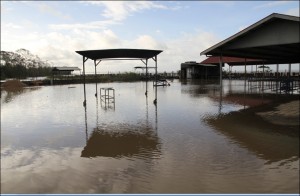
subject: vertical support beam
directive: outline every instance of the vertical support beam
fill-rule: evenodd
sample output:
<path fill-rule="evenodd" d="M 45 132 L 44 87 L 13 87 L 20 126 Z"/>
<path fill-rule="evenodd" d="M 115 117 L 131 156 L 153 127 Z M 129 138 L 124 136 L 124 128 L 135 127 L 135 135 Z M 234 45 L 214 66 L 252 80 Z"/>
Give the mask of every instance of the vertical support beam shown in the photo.
<path fill-rule="evenodd" d="M 265 69 L 265 64 L 263 62 L 263 73 L 262 86 L 262 93 L 264 90 L 264 86 L 265 74 L 264 67 Z"/>
<path fill-rule="evenodd" d="M 146 64 L 145 62 L 146 68 L 146 90 L 145 94 L 147 97 L 148 89 L 148 68 L 147 63 L 148 65 L 148 59 L 146 59 Z"/>
<path fill-rule="evenodd" d="M 95 77 L 96 87 L 96 91 L 95 96 L 97 99 L 97 77 L 96 76 L 97 72 L 96 67 L 97 67 L 96 60 L 94 60 L 95 72 L 94 79 Z"/>
<path fill-rule="evenodd" d="M 96 83 L 96 91 L 95 96 L 96 98 L 98 94 L 97 85 L 98 81 L 97 83 L 97 68 L 96 70 L 97 65 L 102 61 L 100 59 L 99 62 L 96 62 L 96 60 L 94 60 L 95 72 L 94 78 Z"/>
<path fill-rule="evenodd" d="M 288 78 L 292 77 L 291 76 L 291 63 L 289 63 L 289 69 Z"/>
<path fill-rule="evenodd" d="M 247 60 L 248 59 L 244 58 L 244 91 L 246 91 L 246 76 L 247 72 L 246 68 Z"/>
<path fill-rule="evenodd" d="M 86 107 L 86 86 L 85 83 L 86 85 L 85 74 L 85 62 L 86 62 L 88 58 L 83 56 L 83 73 L 84 87 L 84 99 L 83 106 Z"/>
<path fill-rule="evenodd" d="M 279 80 L 278 81 L 279 77 L 279 64 L 277 64 L 276 67 L 276 94 L 278 92 L 278 88 Z"/>
<path fill-rule="evenodd" d="M 156 106 L 157 103 L 157 83 L 158 79 L 157 70 L 157 56 L 154 57 L 155 65 L 155 100 L 153 102 Z"/>
<path fill-rule="evenodd" d="M 256 66 L 256 72 L 255 70 L 256 73 L 255 74 L 257 78 L 257 64 Z"/>
<path fill-rule="evenodd" d="M 220 88 L 222 88 L 222 65 L 223 63 L 222 52 L 219 58 L 220 74 Z"/>

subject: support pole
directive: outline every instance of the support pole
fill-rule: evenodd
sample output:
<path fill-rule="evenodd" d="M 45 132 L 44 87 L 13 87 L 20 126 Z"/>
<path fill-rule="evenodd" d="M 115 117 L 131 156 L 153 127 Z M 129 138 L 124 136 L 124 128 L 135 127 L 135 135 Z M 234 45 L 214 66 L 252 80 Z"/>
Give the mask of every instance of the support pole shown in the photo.
<path fill-rule="evenodd" d="M 219 58 L 220 74 L 220 88 L 222 88 L 222 65 L 223 61 L 222 56 L 222 52 Z"/>
<path fill-rule="evenodd" d="M 97 75 L 96 77 L 97 72 L 96 67 L 97 67 L 96 62 L 94 59 L 95 71 L 95 77 L 96 87 L 96 91 L 95 96 L 97 99 Z"/>
<path fill-rule="evenodd" d="M 85 82 L 86 84 L 85 75 L 85 62 L 86 62 L 88 58 L 83 56 L 83 73 L 84 87 L 84 99 L 83 106 L 86 107 L 86 87 Z"/>
<path fill-rule="evenodd" d="M 247 74 L 246 66 L 247 60 L 245 57 L 244 62 L 244 92 L 246 89 L 246 72 Z"/>
<path fill-rule="evenodd" d="M 292 77 L 291 76 L 291 63 L 289 63 L 289 73 L 288 78 Z"/>
<path fill-rule="evenodd" d="M 153 102 L 156 106 L 157 103 L 157 83 L 158 79 L 157 72 L 157 56 L 154 57 L 155 65 L 155 100 Z"/>
<path fill-rule="evenodd" d="M 94 76 L 96 84 L 96 91 L 95 96 L 96 98 L 98 93 L 97 92 L 97 72 L 96 68 L 97 66 L 101 61 L 100 59 L 99 62 L 96 62 L 96 60 L 94 60 L 95 72 L 95 76 Z"/>
<path fill-rule="evenodd" d="M 146 68 L 146 90 L 145 95 L 147 96 L 148 91 L 147 87 L 148 89 L 148 68 L 147 63 L 148 65 L 148 59 L 146 59 L 146 64 L 145 62 Z"/>
<path fill-rule="evenodd" d="M 278 81 L 279 77 L 279 64 L 277 64 L 276 67 L 276 94 L 278 92 L 278 88 L 279 80 Z"/>

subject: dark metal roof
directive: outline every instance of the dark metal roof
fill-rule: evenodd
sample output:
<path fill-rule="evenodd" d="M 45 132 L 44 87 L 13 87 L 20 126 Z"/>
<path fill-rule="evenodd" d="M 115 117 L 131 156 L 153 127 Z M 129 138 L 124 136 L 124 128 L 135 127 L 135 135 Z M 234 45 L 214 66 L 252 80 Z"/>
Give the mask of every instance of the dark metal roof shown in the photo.
<path fill-rule="evenodd" d="M 120 58 L 133 59 L 148 59 L 158 55 L 158 54 L 162 52 L 161 50 L 157 50 L 139 49 L 106 49 L 102 50 L 93 50 L 77 51 L 75 52 L 85 57 L 86 57 L 93 60 L 108 59 L 116 59 Z"/>
<path fill-rule="evenodd" d="M 300 63 L 300 36 L 299 38 L 300 21 L 299 17 L 273 13 L 236 34 L 201 52 L 200 55 L 204 55 L 221 56 L 219 55 L 246 58 L 262 59 L 276 63 Z"/>
<path fill-rule="evenodd" d="M 54 71 L 73 71 L 78 70 L 76 71 L 82 70 L 80 68 L 76 67 L 68 67 L 64 66 L 66 67 L 55 67 L 51 70 Z"/>

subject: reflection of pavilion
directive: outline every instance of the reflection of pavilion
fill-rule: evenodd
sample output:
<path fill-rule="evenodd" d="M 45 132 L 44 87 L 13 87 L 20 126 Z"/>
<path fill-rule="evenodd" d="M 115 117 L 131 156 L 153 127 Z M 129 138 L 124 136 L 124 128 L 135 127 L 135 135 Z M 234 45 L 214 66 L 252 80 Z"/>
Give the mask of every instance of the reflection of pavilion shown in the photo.
<path fill-rule="evenodd" d="M 81 157 L 95 157 L 99 156 L 116 158 L 137 156 L 138 157 L 147 157 L 151 158 L 156 157 L 160 155 L 160 143 L 159 138 L 157 134 L 157 104 L 155 104 L 155 126 L 153 129 L 151 124 L 149 124 L 148 113 L 148 96 L 145 96 L 146 100 L 146 115 L 145 122 L 134 124 L 128 124 L 118 123 L 111 125 L 104 125 L 98 122 L 98 99 L 96 99 L 96 114 L 97 124 L 92 133 L 88 134 L 87 117 L 87 107 L 85 107 L 85 118 L 86 140 L 86 145 L 82 152 Z"/>
<path fill-rule="evenodd" d="M 125 157 L 140 156 L 149 156 L 151 157 L 160 155 L 160 144 L 159 139 L 153 130 L 146 126 L 126 125 L 121 124 L 114 127 L 109 127 L 104 130 L 100 128 L 95 128 L 87 141 L 87 143 L 82 152 L 81 157 L 94 157 L 98 156 L 111 157 L 117 158 L 127 156 Z"/>

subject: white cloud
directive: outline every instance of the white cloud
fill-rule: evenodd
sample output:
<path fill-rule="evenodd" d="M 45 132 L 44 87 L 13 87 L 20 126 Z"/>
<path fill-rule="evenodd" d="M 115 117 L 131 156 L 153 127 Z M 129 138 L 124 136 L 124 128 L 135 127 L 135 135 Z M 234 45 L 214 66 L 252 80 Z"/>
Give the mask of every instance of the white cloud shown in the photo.
<path fill-rule="evenodd" d="M 200 56 L 200 52 L 217 43 L 219 40 L 214 34 L 200 30 L 190 33 L 182 33 L 182 35 L 176 39 L 167 41 L 167 48 L 160 56 L 161 61 L 163 61 L 163 66 L 159 69 L 162 71 L 168 71 L 173 70 L 175 71 L 180 69 L 180 64 L 187 61 L 195 61 L 199 62 L 205 59 L 205 56 Z"/>
<path fill-rule="evenodd" d="M 183 33 L 174 39 L 167 39 L 163 41 L 158 40 L 150 35 L 140 35 L 134 39 L 126 40 L 122 39 L 110 29 L 104 29 L 99 31 L 95 31 L 84 29 L 75 29 L 66 34 L 58 32 L 42 33 L 26 33 L 14 34 L 6 37 L 3 48 L 9 48 L 10 45 L 14 45 L 14 50 L 24 47 L 41 58 L 47 60 L 57 66 L 75 66 L 82 67 L 82 57 L 74 51 L 81 50 L 106 49 L 117 48 L 130 48 L 151 49 L 164 50 L 158 57 L 158 71 L 176 71 L 180 69 L 180 64 L 183 62 L 193 60 L 198 62 L 206 57 L 200 56 L 200 52 L 215 44 L 218 40 L 215 35 L 202 30 L 194 31 L 196 32 Z M 105 61 L 99 70 L 101 73 L 116 72 L 134 71 L 133 67 L 136 66 L 142 65 L 141 62 L 123 61 L 120 63 Z M 87 72 L 93 72 L 93 66 L 87 65 Z"/>
<path fill-rule="evenodd" d="M 167 48 L 166 45 L 157 41 L 152 37 L 149 35 L 142 35 L 137 38 L 138 39 L 133 40 L 130 44 L 132 44 L 132 45 L 142 49 L 153 49 L 162 50 Z"/>
<path fill-rule="evenodd" d="M 19 29 L 24 28 L 22 26 L 15 24 L 11 23 L 7 23 L 2 26 L 2 27 L 6 29 L 7 28 L 15 29 Z"/>
<path fill-rule="evenodd" d="M 7 50 L 14 51 L 20 48 L 25 48 L 37 55 L 42 59 L 47 60 L 58 66 L 77 66 L 81 68 L 82 64 L 82 57 L 74 51 L 80 50 L 105 49 L 118 48 L 130 48 L 153 49 L 164 50 L 158 57 L 159 61 L 158 71 L 176 71 L 180 69 L 180 64 L 185 61 L 194 60 L 198 61 L 206 57 L 200 57 L 200 52 L 216 43 L 218 39 L 213 35 L 204 31 L 199 31 L 179 34 L 175 39 L 166 38 L 162 41 L 149 34 L 141 34 L 129 40 L 125 40 L 108 27 L 109 25 L 116 24 L 125 19 L 133 13 L 148 9 L 169 9 L 173 10 L 182 8 L 181 5 L 167 7 L 158 3 L 145 1 L 139 2 L 134 1 L 130 2 L 93 1 L 84 3 L 100 5 L 105 7 L 103 14 L 107 19 L 102 21 L 95 21 L 87 23 L 69 24 L 52 24 L 48 33 L 37 31 L 36 24 L 29 21 L 25 21 L 19 25 L 11 23 L 3 24 L 10 28 L 1 29 L 1 45 L 3 50 Z M 101 62 L 101 72 L 105 72 L 110 71 L 114 72 L 133 71 L 133 64 L 139 66 L 141 62 L 126 61 L 126 62 L 121 61 L 122 66 L 103 66 Z M 42 6 L 40 9 L 58 16 L 64 17 L 59 12 L 55 12 L 52 7 Z M 93 66 L 87 66 L 87 72 L 93 72 Z M 114 62 L 105 62 L 104 65 L 117 64 Z M 161 37 L 161 31 L 160 29 L 155 32 Z M 69 30 L 66 32 L 57 30 Z"/>
<path fill-rule="evenodd" d="M 294 16 L 298 16 L 299 18 L 300 14 L 299 8 L 293 8 L 291 9 L 290 9 L 283 14 L 285 14 Z"/>
<path fill-rule="evenodd" d="M 273 7 L 281 6 L 285 4 L 289 3 L 289 1 L 273 1 L 257 6 L 255 6 L 254 9 L 261 9 Z"/>
<path fill-rule="evenodd" d="M 49 27 L 50 29 L 57 30 L 63 30 L 80 29 L 103 29 L 107 28 L 108 25 L 117 24 L 118 24 L 118 22 L 110 20 L 107 20 L 103 21 L 95 21 L 82 24 L 83 23 L 71 24 L 50 24 Z"/>
<path fill-rule="evenodd" d="M 52 29 L 58 30 L 69 29 L 102 29 L 106 28 L 110 25 L 116 24 L 120 24 L 120 22 L 124 20 L 129 16 L 136 12 L 139 12 L 143 10 L 156 9 L 169 9 L 166 6 L 152 2 L 148 1 L 130 1 L 132 2 L 124 1 L 85 1 L 82 3 L 95 5 L 99 6 L 103 6 L 104 8 L 103 12 L 100 14 L 102 15 L 107 19 L 105 20 L 88 22 L 88 23 L 66 24 L 52 24 L 48 26 Z"/>
<path fill-rule="evenodd" d="M 104 6 L 105 8 L 102 14 L 105 17 L 112 20 L 117 21 L 121 21 L 128 17 L 131 13 L 138 12 L 143 10 L 156 9 L 168 9 L 166 6 L 156 3 L 149 1 L 129 1 L 131 2 L 125 1 L 89 1 L 83 3 L 88 3 L 94 5 Z"/>
<path fill-rule="evenodd" d="M 59 11 L 53 7 L 49 5 L 48 5 L 45 3 L 40 3 L 39 5 L 38 3 L 38 8 L 41 12 L 50 14 L 57 17 L 64 19 L 71 19 L 71 17 L 70 16 Z"/>

